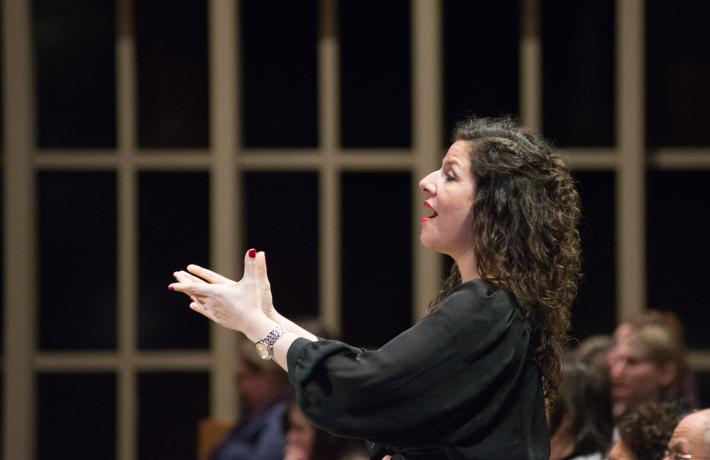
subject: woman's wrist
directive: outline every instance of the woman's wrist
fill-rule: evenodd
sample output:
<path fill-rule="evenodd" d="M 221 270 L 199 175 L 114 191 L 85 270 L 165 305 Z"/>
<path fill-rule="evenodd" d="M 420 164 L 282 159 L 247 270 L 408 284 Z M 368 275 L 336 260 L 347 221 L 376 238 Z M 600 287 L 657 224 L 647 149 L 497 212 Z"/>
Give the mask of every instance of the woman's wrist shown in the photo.
<path fill-rule="evenodd" d="M 280 323 L 264 314 L 258 314 L 251 318 L 242 330 L 242 332 L 246 335 L 248 339 L 255 343 L 261 340 L 265 337 L 276 327 L 280 325 Z"/>

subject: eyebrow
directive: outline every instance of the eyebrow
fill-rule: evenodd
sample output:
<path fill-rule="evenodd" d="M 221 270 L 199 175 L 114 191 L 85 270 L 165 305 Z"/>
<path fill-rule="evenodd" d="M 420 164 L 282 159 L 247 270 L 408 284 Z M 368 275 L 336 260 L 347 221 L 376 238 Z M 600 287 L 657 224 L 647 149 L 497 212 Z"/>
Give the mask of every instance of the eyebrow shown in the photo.
<path fill-rule="evenodd" d="M 445 159 L 443 162 L 442 167 L 444 167 L 448 165 L 452 165 L 460 167 L 461 166 L 459 161 L 458 160 L 454 158 L 455 159 Z"/>

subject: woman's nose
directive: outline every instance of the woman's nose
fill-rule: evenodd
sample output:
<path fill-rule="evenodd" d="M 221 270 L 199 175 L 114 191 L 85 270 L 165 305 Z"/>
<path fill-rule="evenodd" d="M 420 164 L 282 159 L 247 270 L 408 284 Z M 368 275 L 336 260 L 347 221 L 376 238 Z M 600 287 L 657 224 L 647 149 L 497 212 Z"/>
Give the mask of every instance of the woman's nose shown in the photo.
<path fill-rule="evenodd" d="M 623 361 L 617 361 L 611 365 L 609 369 L 610 378 L 614 380 L 620 378 L 625 366 Z"/>
<path fill-rule="evenodd" d="M 435 185 L 432 179 L 434 172 L 432 172 L 420 180 L 419 185 L 420 190 L 431 195 L 435 193 L 436 189 Z"/>

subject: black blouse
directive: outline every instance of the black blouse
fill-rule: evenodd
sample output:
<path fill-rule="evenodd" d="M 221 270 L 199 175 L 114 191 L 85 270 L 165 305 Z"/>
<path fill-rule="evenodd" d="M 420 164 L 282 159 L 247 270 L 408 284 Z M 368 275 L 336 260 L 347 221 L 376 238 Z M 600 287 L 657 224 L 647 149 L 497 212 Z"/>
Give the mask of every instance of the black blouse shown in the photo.
<path fill-rule="evenodd" d="M 343 436 L 361 438 L 378 444 L 371 449 L 372 458 L 380 460 L 385 453 L 402 455 L 395 458 L 508 460 L 519 459 L 549 459 L 549 446 L 541 380 L 533 360 L 534 342 L 531 327 L 520 315 L 513 295 L 480 279 L 460 284 L 430 315 L 377 350 L 370 351 L 353 347 L 338 341 L 297 339 L 288 350 L 288 373 L 300 407 L 313 424 L 326 431 Z"/>

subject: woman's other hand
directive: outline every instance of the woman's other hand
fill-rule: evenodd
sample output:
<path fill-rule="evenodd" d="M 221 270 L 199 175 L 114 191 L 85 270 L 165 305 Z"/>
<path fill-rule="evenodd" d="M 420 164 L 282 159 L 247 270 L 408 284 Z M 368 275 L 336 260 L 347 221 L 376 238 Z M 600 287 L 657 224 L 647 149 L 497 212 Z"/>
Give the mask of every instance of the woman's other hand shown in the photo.
<path fill-rule="evenodd" d="M 206 283 L 230 286 L 238 285 L 238 282 L 234 281 L 208 269 L 198 265 L 190 264 L 187 268 L 188 272 L 182 271 L 175 272 L 174 275 L 178 282 L 182 282 L 191 281 L 197 283 Z M 272 319 L 276 319 L 276 312 L 273 303 L 268 275 L 265 270 L 264 277 L 264 281 L 261 286 L 260 306 L 265 315 Z M 244 265 L 244 273 L 241 282 L 248 276 L 248 271 L 254 270 L 257 253 L 255 249 L 251 249 L 245 254 Z M 195 297 L 191 301 L 196 302 Z"/>
<path fill-rule="evenodd" d="M 191 273 L 181 272 L 176 272 L 175 276 L 179 282 L 169 285 L 170 289 L 184 293 L 192 298 L 191 308 L 226 328 L 243 331 L 247 325 L 250 317 L 254 317 L 255 313 L 265 313 L 262 304 L 273 309 L 271 302 L 271 295 L 266 268 L 265 256 L 263 252 L 258 252 L 253 259 L 251 251 L 245 256 L 245 266 L 244 277 L 239 282 L 235 282 L 199 266 L 191 265 L 189 269 Z M 215 281 L 214 285 L 205 281 Z"/>

